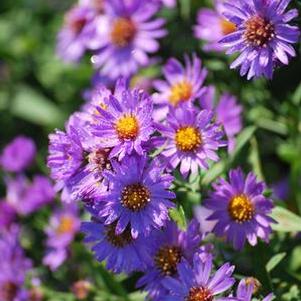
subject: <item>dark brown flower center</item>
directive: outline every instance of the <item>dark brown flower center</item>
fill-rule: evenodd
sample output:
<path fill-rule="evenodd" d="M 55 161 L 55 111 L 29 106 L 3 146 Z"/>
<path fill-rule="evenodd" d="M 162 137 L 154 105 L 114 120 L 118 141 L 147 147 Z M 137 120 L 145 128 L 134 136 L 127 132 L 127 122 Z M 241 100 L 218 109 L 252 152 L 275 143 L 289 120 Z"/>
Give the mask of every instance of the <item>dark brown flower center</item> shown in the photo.
<path fill-rule="evenodd" d="M 107 239 L 109 242 L 110 243 L 117 248 L 122 248 L 132 242 L 132 238 L 131 234 L 130 227 L 127 227 L 121 234 L 117 235 L 115 231 L 116 229 L 116 224 L 118 223 L 114 223 L 106 227 L 106 235 Z"/>
<path fill-rule="evenodd" d="M 88 155 L 88 160 L 90 163 L 95 164 L 96 167 L 99 172 L 101 172 L 106 169 L 110 170 L 111 168 L 111 164 L 109 158 L 110 149 L 106 148 L 107 149 L 99 149 L 93 152 Z"/>
<path fill-rule="evenodd" d="M 150 200 L 150 195 L 151 197 L 150 191 L 144 186 L 138 183 L 134 184 L 128 185 L 123 189 L 121 199 L 121 204 L 125 207 L 133 211 L 139 211 L 143 209 L 147 204 Z"/>
<path fill-rule="evenodd" d="M 273 24 L 265 19 L 259 16 L 254 16 L 245 22 L 246 31 L 245 29 L 244 37 L 249 44 L 253 46 L 255 46 L 266 47 L 268 42 L 273 38 L 275 37 L 275 33 Z"/>
<path fill-rule="evenodd" d="M 211 292 L 208 288 L 204 287 L 192 287 L 189 292 L 188 296 L 185 299 L 185 301 L 213 301 L 213 296 Z"/>
<path fill-rule="evenodd" d="M 112 30 L 111 33 L 111 39 L 113 44 L 119 47 L 124 47 L 128 45 L 134 39 L 137 30 L 135 25 L 132 20 L 125 18 L 118 18 L 113 24 Z"/>
<path fill-rule="evenodd" d="M 17 294 L 18 288 L 16 284 L 12 282 L 8 281 L 9 282 L 4 283 L 1 288 L 0 295 L 3 299 L 3 300 L 1 298 L 1 301 L 12 301 L 14 300 Z"/>
<path fill-rule="evenodd" d="M 163 246 L 165 247 L 161 247 L 155 256 L 155 263 L 161 272 L 163 274 L 167 276 L 173 275 L 176 273 L 177 269 L 177 265 L 180 261 L 182 256 L 182 252 L 180 248 L 175 246 Z"/>

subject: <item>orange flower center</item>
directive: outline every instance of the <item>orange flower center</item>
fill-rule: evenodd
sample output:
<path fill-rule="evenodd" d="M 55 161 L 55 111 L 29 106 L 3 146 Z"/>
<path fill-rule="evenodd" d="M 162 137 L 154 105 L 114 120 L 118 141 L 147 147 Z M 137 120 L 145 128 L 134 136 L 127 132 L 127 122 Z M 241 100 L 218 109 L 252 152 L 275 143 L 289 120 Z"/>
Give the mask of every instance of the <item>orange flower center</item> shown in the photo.
<path fill-rule="evenodd" d="M 169 98 L 170 103 L 175 106 L 182 102 L 188 101 L 191 98 L 192 94 L 192 85 L 186 80 L 184 80 L 172 86 L 171 91 Z"/>
<path fill-rule="evenodd" d="M 116 224 L 118 223 L 114 223 L 106 227 L 106 235 L 107 239 L 111 244 L 117 248 L 122 248 L 132 242 L 132 238 L 130 228 L 128 227 L 119 235 L 117 235 L 115 231 L 116 229 Z"/>
<path fill-rule="evenodd" d="M 60 224 L 59 225 L 56 232 L 59 234 L 65 234 L 72 231 L 74 226 L 74 221 L 72 217 L 68 216 L 62 216 L 60 220 Z"/>
<path fill-rule="evenodd" d="M 124 47 L 128 45 L 134 39 L 137 30 L 135 24 L 130 19 L 124 18 L 118 18 L 113 24 L 112 30 L 111 33 L 111 39 L 113 44 L 119 47 Z"/>
<path fill-rule="evenodd" d="M 119 139 L 124 140 L 128 139 L 131 140 L 135 140 L 138 134 L 139 130 L 139 125 L 137 120 L 134 116 L 130 115 L 125 115 L 119 119 L 116 124 L 116 129 Z"/>
<path fill-rule="evenodd" d="M 244 37 L 249 44 L 253 46 L 255 46 L 266 47 L 268 42 L 273 38 L 275 37 L 275 33 L 273 24 L 263 18 L 259 16 L 254 16 L 245 22 L 246 31 L 245 29 Z"/>
<path fill-rule="evenodd" d="M 188 126 L 189 127 L 183 127 L 177 130 L 175 137 L 175 139 L 176 147 L 180 150 L 186 152 L 190 151 L 194 151 L 200 146 L 202 142 L 202 138 L 200 133 L 196 128 Z"/>
<path fill-rule="evenodd" d="M 180 261 L 182 256 L 182 253 L 180 248 L 175 246 L 165 246 L 160 248 L 155 257 L 155 263 L 156 265 L 162 273 L 166 276 L 174 275 L 176 273 L 177 269 L 177 265 Z"/>
<path fill-rule="evenodd" d="M 223 18 L 221 18 L 220 22 L 221 30 L 223 34 L 223 35 L 227 35 L 234 32 L 235 30 L 236 32 L 236 25 L 233 23 Z"/>
<path fill-rule="evenodd" d="M 189 294 L 185 299 L 185 301 L 213 301 L 213 296 L 211 292 L 208 288 L 202 287 L 194 287 L 190 289 Z"/>
<path fill-rule="evenodd" d="M 228 209 L 230 215 L 233 220 L 239 223 L 242 223 L 250 220 L 253 218 L 255 210 L 253 205 L 247 196 L 243 194 L 242 194 L 232 198 L 229 204 Z"/>

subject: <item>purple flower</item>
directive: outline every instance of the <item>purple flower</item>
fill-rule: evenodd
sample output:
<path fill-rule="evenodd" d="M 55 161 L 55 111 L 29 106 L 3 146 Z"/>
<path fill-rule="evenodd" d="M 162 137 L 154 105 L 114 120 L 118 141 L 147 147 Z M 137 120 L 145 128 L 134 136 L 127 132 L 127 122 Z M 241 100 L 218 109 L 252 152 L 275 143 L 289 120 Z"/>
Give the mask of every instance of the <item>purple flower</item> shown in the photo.
<path fill-rule="evenodd" d="M 86 235 L 85 242 L 93 245 L 92 249 L 97 260 L 101 262 L 106 260 L 106 268 L 115 273 L 119 273 L 123 272 L 128 274 L 134 271 L 141 271 L 145 270 L 150 261 L 149 239 L 140 234 L 138 238 L 133 239 L 131 233 L 129 225 L 121 234 L 116 234 L 116 222 L 109 225 L 105 225 L 95 219 L 90 222 L 83 222 L 81 229 Z"/>
<path fill-rule="evenodd" d="M 197 25 L 194 26 L 194 33 L 195 37 L 201 39 L 206 43 L 203 47 L 204 51 L 216 51 L 218 52 L 223 51 L 223 48 L 219 42 L 224 36 L 230 34 L 236 30 L 236 25 L 228 20 L 223 16 L 223 12 L 225 11 L 224 2 L 223 0 L 215 0 L 215 5 L 214 9 L 203 8 L 198 11 L 197 20 Z"/>
<path fill-rule="evenodd" d="M 46 204 L 48 204 L 54 200 L 55 194 L 54 188 L 48 178 L 41 175 L 35 175 L 31 183 L 24 175 L 19 175 L 15 178 L 6 178 L 7 192 L 6 199 L 8 204 L 20 215 L 28 215 L 36 211 Z"/>
<path fill-rule="evenodd" d="M 162 296 L 166 295 L 168 292 L 161 283 L 168 276 L 177 277 L 177 268 L 178 264 L 184 258 L 190 262 L 191 262 L 195 251 L 199 249 L 201 237 L 199 230 L 199 224 L 193 219 L 185 231 L 180 230 L 174 222 L 168 222 L 166 228 L 152 233 L 149 239 L 151 240 L 153 245 L 150 253 L 151 259 L 151 264 L 140 279 L 137 284 L 138 287 L 144 287 L 144 290 L 148 292 L 149 299 L 156 301 L 162 300 Z"/>
<path fill-rule="evenodd" d="M 240 66 L 240 73 L 242 77 L 247 74 L 247 78 L 264 76 L 271 79 L 273 75 L 273 69 L 280 63 L 287 65 L 290 57 L 294 57 L 296 54 L 294 48 L 290 45 L 298 42 L 299 36 L 299 27 L 290 25 L 287 23 L 299 15 L 297 9 L 293 9 L 285 12 L 290 0 L 254 0 L 250 1 L 244 0 L 233 3 L 226 3 L 227 11 L 224 16 L 231 22 L 236 23 L 237 30 L 224 37 L 221 41 L 222 45 L 228 48 L 227 54 L 240 53 L 237 59 L 231 65 L 231 69 Z"/>
<path fill-rule="evenodd" d="M 213 213 L 211 212 L 213 211 L 209 210 L 203 206 L 195 206 L 193 209 L 194 215 L 199 224 L 200 231 L 203 235 L 204 239 L 208 234 L 212 233 L 212 231 L 216 223 L 215 221 L 208 221 L 207 218 L 208 217 Z"/>
<path fill-rule="evenodd" d="M 153 228 L 159 228 L 163 226 L 169 218 L 167 210 L 175 206 L 169 199 L 174 199 L 175 194 L 168 190 L 174 177 L 164 173 L 164 169 L 155 159 L 149 164 L 146 156 L 141 157 L 135 156 L 125 157 L 122 163 L 112 162 L 113 171 L 105 171 L 104 176 L 110 182 L 111 188 L 100 203 L 103 204 L 99 212 L 99 216 L 106 218 L 104 224 L 107 225 L 117 222 L 116 229 L 116 234 L 121 234 L 129 227 L 133 238 L 137 238 L 141 234 L 147 236 Z"/>
<path fill-rule="evenodd" d="M 273 193 L 273 197 L 276 199 L 281 200 L 285 200 L 289 197 L 290 193 L 290 185 L 289 178 L 286 176 L 278 181 L 272 185 Z"/>
<path fill-rule="evenodd" d="M 76 207 L 72 205 L 63 205 L 65 206 L 54 212 L 50 219 L 49 224 L 45 231 L 47 235 L 47 251 L 45 256 L 43 259 L 43 263 L 51 268 L 51 270 L 55 270 L 66 260 L 68 255 L 69 247 L 79 229 L 80 225 L 80 221 Z"/>
<path fill-rule="evenodd" d="M 129 1 L 123 0 L 113 0 L 106 3 L 104 15 L 99 17 L 96 26 L 98 33 L 97 41 L 100 43 L 94 43 L 91 47 L 98 51 L 92 56 L 92 61 L 96 67 L 100 68 L 101 74 L 116 80 L 120 76 L 128 77 L 134 74 L 142 66 L 148 65 L 150 61 L 147 54 L 156 52 L 159 48 L 158 38 L 161 38 L 166 35 L 166 30 L 162 28 L 164 21 L 163 19 L 153 19 L 154 14 L 158 11 L 159 6 L 150 1 L 142 0 L 133 0 Z"/>
<path fill-rule="evenodd" d="M 222 296 L 220 295 L 232 287 L 235 281 L 233 277 L 231 277 L 235 267 L 227 263 L 223 265 L 212 275 L 212 269 L 213 265 L 211 257 L 202 258 L 197 252 L 194 256 L 192 266 L 185 260 L 178 264 L 177 270 L 179 275 L 179 279 L 168 277 L 163 280 L 163 284 L 170 293 L 160 300 L 169 301 L 185 301 L 206 300 L 210 301 L 214 300 L 218 301 L 237 301 L 237 299 L 229 296 Z"/>
<path fill-rule="evenodd" d="M 248 279 L 244 279 L 239 282 L 239 283 L 236 294 L 236 297 L 238 301 L 250 301 L 252 300 L 252 296 L 255 288 L 253 283 L 248 281 Z M 262 301 L 270 301 L 274 299 L 274 295 L 271 293 L 265 297 Z"/>
<path fill-rule="evenodd" d="M 33 161 L 36 155 L 36 148 L 35 144 L 32 139 L 28 138 L 24 136 L 18 136 L 5 147 L 0 157 L 0 164 L 3 169 L 9 172 L 20 172 L 27 168 Z"/>
<path fill-rule="evenodd" d="M 214 212 L 207 219 L 217 221 L 213 231 L 217 235 L 222 237 L 226 236 L 228 242 L 232 243 L 235 249 L 242 249 L 246 240 L 253 246 L 257 244 L 257 236 L 267 242 L 269 241 L 269 236 L 272 230 L 270 224 L 274 222 L 272 218 L 268 216 L 273 207 L 272 201 L 266 198 L 263 194 L 265 187 L 264 182 L 257 182 L 255 175 L 251 171 L 245 179 L 243 172 L 239 169 L 229 171 L 229 182 L 221 178 L 217 183 L 213 185 L 215 191 L 211 194 L 209 198 L 205 203 L 206 207 Z"/>
<path fill-rule="evenodd" d="M 25 278 L 27 273 L 31 267 L 31 261 L 25 257 L 24 251 L 20 245 L 19 240 L 19 236 L 20 232 L 18 226 L 12 225 L 9 230 L 5 230 L 0 232 L 0 248 L 1 258 L 0 281 L 0 300 L 7 301 L 24 301 L 28 300 L 26 291 L 24 287 Z"/>
<path fill-rule="evenodd" d="M 12 223 L 15 219 L 16 215 L 16 212 L 14 208 L 4 200 L 0 200 L 0 231 L 4 228 L 8 228 Z"/>
<path fill-rule="evenodd" d="M 154 132 L 152 117 L 152 102 L 149 96 L 137 89 L 129 90 L 124 79 L 120 79 L 116 84 L 115 93 L 104 99 L 106 106 L 105 108 L 98 106 L 95 116 L 95 122 L 92 126 L 95 135 L 100 138 L 98 143 L 101 148 L 112 148 L 109 158 L 118 157 L 120 161 L 127 153 L 129 155 L 135 152 L 141 156 L 145 151 L 142 146 L 142 144 L 148 142 L 152 133 Z"/>
<path fill-rule="evenodd" d="M 162 135 L 164 140 L 158 143 L 164 145 L 165 147 L 161 154 L 165 157 L 166 161 L 175 169 L 179 164 L 181 173 L 185 178 L 190 171 L 194 173 L 198 172 L 199 167 L 204 169 L 208 168 L 208 160 L 218 161 L 219 158 L 216 152 L 220 146 L 225 146 L 225 143 L 221 140 L 223 136 L 223 131 L 219 126 L 213 123 L 213 112 L 211 111 L 203 110 L 197 113 L 197 111 L 191 108 L 183 107 L 171 110 L 167 118 L 167 125 L 158 125 L 158 128 Z"/>
<path fill-rule="evenodd" d="M 194 54 L 191 61 L 187 55 L 185 55 L 185 67 L 175 58 L 170 58 L 167 63 L 163 68 L 163 73 L 166 81 L 160 80 L 156 80 L 154 83 L 154 87 L 160 92 L 154 94 L 154 102 L 157 106 L 154 115 L 155 120 L 163 120 L 166 116 L 170 107 L 175 107 L 183 103 L 190 103 L 201 96 L 205 90 L 202 86 L 207 74 L 207 70 L 202 68 L 201 60 Z"/>

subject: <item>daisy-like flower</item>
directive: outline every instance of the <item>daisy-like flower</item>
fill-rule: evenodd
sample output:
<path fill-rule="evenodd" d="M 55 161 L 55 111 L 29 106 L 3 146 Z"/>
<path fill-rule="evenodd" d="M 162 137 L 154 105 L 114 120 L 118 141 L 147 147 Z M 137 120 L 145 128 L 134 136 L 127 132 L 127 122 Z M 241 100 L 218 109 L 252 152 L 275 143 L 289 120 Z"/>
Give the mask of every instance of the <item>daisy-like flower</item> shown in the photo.
<path fill-rule="evenodd" d="M 122 0 L 107 1 L 105 7 L 105 11 L 104 15 L 98 18 L 96 28 L 98 28 L 98 36 L 97 41 L 100 43 L 93 43 L 92 47 L 96 50 L 96 54 L 92 57 L 93 64 L 100 69 L 101 74 L 116 80 L 119 76 L 129 77 L 134 74 L 141 66 L 145 66 L 149 64 L 149 59 L 148 54 L 156 52 L 159 48 L 158 38 L 161 38 L 166 35 L 166 30 L 161 27 L 164 25 L 164 20 L 159 18 L 155 19 L 153 17 L 160 7 L 151 1 L 141 0 L 134 0 L 130 1 Z"/>
<path fill-rule="evenodd" d="M 159 91 L 153 95 L 154 101 L 157 106 L 154 115 L 155 120 L 161 120 L 165 118 L 168 112 L 170 107 L 176 107 L 183 103 L 190 103 L 201 96 L 206 89 L 202 86 L 207 75 L 207 70 L 202 67 L 201 60 L 195 55 L 193 55 L 192 60 L 185 54 L 185 63 L 184 67 L 176 58 L 170 58 L 163 68 L 163 73 L 166 80 L 158 80 L 154 81 L 154 87 Z"/>
<path fill-rule="evenodd" d="M 240 301 L 250 301 L 252 300 L 252 296 L 255 288 L 254 283 L 247 278 L 240 281 L 237 289 L 236 296 L 237 300 Z M 274 299 L 274 295 L 271 293 L 265 297 L 262 301 L 270 301 Z"/>
<path fill-rule="evenodd" d="M 151 261 L 150 256 L 149 239 L 141 235 L 137 238 L 133 240 L 129 226 L 120 234 L 116 234 L 116 222 L 109 225 L 105 225 L 94 218 L 91 222 L 83 222 L 81 228 L 82 232 L 86 234 L 85 242 L 91 244 L 96 259 L 101 262 L 106 260 L 106 268 L 115 273 L 119 273 L 123 272 L 128 274 L 134 271 L 144 271 Z"/>
<path fill-rule="evenodd" d="M 155 159 L 149 164 L 146 156 L 130 156 L 125 158 L 121 163 L 116 162 L 112 162 L 112 171 L 104 171 L 104 177 L 110 182 L 111 187 L 100 203 L 104 205 L 99 210 L 99 216 L 105 218 L 105 226 L 117 222 L 116 229 L 116 234 L 122 234 L 129 226 L 132 238 L 137 238 L 139 234 L 148 235 L 152 229 L 164 226 L 169 217 L 167 211 L 175 205 L 169 200 L 174 198 L 175 194 L 168 190 L 174 177 L 164 173 L 164 169 Z"/>
<path fill-rule="evenodd" d="M 258 237 L 267 242 L 269 241 L 269 236 L 272 230 L 270 225 L 275 221 L 269 215 L 273 207 L 272 201 L 263 195 L 265 184 L 257 181 L 256 176 L 251 172 L 245 177 L 241 169 L 230 170 L 229 177 L 229 182 L 221 178 L 217 183 L 213 185 L 215 191 L 210 195 L 209 199 L 205 201 L 205 206 L 214 212 L 207 219 L 217 221 L 213 231 L 217 235 L 222 237 L 226 236 L 228 242 L 232 243 L 235 249 L 242 249 L 247 239 L 252 246 L 256 245 Z"/>
<path fill-rule="evenodd" d="M 231 276 L 234 270 L 234 266 L 232 266 L 228 263 L 226 263 L 222 266 L 211 276 L 213 266 L 211 257 L 202 258 L 197 252 L 194 256 L 192 266 L 185 260 L 178 264 L 177 271 L 179 275 L 179 279 L 169 277 L 163 280 L 163 284 L 170 293 L 160 300 L 169 301 L 233 301 L 237 301 L 237 298 L 226 296 L 221 296 L 221 294 L 225 292 L 233 286 L 235 279 Z"/>
<path fill-rule="evenodd" d="M 219 52 L 224 51 L 224 49 L 219 42 L 224 36 L 234 32 L 236 29 L 236 25 L 228 20 L 223 16 L 223 12 L 226 10 L 224 6 L 224 0 L 214 0 L 214 9 L 203 8 L 198 11 L 197 20 L 197 25 L 194 26 L 194 33 L 195 37 L 201 39 L 206 43 L 203 47 L 204 51 L 215 51 Z"/>
<path fill-rule="evenodd" d="M 228 48 L 227 53 L 230 54 L 237 52 L 241 53 L 231 65 L 231 69 L 240 66 L 240 73 L 242 77 L 247 74 L 247 78 L 264 76 L 270 79 L 272 78 L 274 68 L 280 63 L 287 65 L 290 57 L 294 57 L 296 54 L 294 49 L 291 44 L 297 43 L 299 36 L 299 30 L 297 26 L 292 26 L 287 23 L 299 15 L 297 9 L 293 9 L 286 12 L 285 11 L 291 0 L 252 0 L 250 1 L 245 0 L 232 3 L 226 3 L 227 11 L 224 16 L 236 25 L 236 31 L 226 36 L 221 40 L 221 44 Z"/>
<path fill-rule="evenodd" d="M 153 244 L 150 254 L 151 258 L 151 262 L 144 274 L 140 279 L 137 284 L 138 287 L 144 287 L 144 290 L 148 292 L 148 295 L 151 300 L 156 301 L 162 300 L 162 296 L 166 295 L 168 292 L 161 282 L 168 276 L 177 277 L 177 265 L 184 258 L 190 262 L 192 262 L 194 253 L 199 249 L 201 240 L 201 235 L 199 231 L 199 226 L 196 220 L 192 220 L 185 231 L 180 230 L 174 222 L 168 222 L 166 228 L 154 232 L 149 238 Z"/>
<path fill-rule="evenodd" d="M 195 174 L 199 168 L 208 169 L 208 160 L 218 161 L 219 157 L 216 153 L 219 147 L 227 145 L 221 140 L 224 134 L 223 131 L 219 125 L 213 123 L 214 112 L 206 110 L 198 112 L 191 108 L 182 107 L 171 110 L 167 118 L 167 124 L 157 126 L 164 139 L 163 139 L 157 144 L 165 147 L 161 154 L 169 163 L 174 169 L 179 165 L 181 174 L 186 177 L 190 171 Z"/>
<path fill-rule="evenodd" d="M 120 79 L 116 84 L 115 93 L 105 98 L 106 102 L 106 106 L 105 108 L 101 106 L 96 107 L 95 121 L 92 127 L 94 130 L 93 134 L 100 138 L 98 144 L 101 148 L 112 148 L 109 158 L 118 157 L 120 161 L 127 153 L 129 155 L 135 152 L 142 156 L 145 150 L 143 149 L 142 144 L 148 142 L 152 133 L 154 132 L 152 117 L 152 101 L 150 97 L 142 91 L 137 89 L 132 90 L 128 89 L 125 79 Z"/>

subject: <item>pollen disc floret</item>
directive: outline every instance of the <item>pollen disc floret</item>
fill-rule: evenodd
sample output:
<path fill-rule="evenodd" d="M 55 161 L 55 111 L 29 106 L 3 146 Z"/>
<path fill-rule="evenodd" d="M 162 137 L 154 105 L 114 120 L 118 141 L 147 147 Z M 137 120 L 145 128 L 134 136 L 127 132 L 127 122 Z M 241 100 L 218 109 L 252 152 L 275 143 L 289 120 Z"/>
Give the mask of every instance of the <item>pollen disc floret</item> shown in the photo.
<path fill-rule="evenodd" d="M 192 287 L 189 292 L 189 294 L 185 299 L 185 301 L 213 301 L 213 296 L 209 289 L 201 286 L 202 287 Z"/>
<path fill-rule="evenodd" d="M 131 19 L 125 18 L 118 18 L 118 19 L 114 21 L 113 26 L 111 33 L 111 39 L 113 44 L 119 47 L 123 47 L 128 45 L 134 38 L 136 34 L 137 30 L 135 25 Z"/>
<path fill-rule="evenodd" d="M 172 105 L 176 105 L 182 102 L 188 101 L 192 96 L 193 92 L 193 87 L 191 83 L 186 80 L 184 80 L 177 83 L 173 86 L 171 88 L 171 93 L 169 99 L 169 100 Z"/>
<path fill-rule="evenodd" d="M 59 224 L 57 230 L 56 229 L 57 234 L 63 234 L 68 233 L 72 231 L 75 225 L 74 224 L 74 218 L 71 216 L 69 216 L 65 215 L 67 216 L 62 216 L 59 222 Z"/>
<path fill-rule="evenodd" d="M 256 46 L 265 47 L 270 40 L 275 37 L 274 26 L 270 22 L 259 16 L 254 16 L 245 22 L 245 26 L 246 28 L 244 36 L 247 42 L 251 44 L 252 46 Z"/>
<path fill-rule="evenodd" d="M 127 227 L 125 231 L 122 233 L 118 235 L 116 233 L 116 223 L 115 223 L 106 227 L 106 237 L 109 242 L 115 247 L 118 248 L 122 248 L 131 243 L 132 241 L 131 233 L 129 227 Z"/>
<path fill-rule="evenodd" d="M 201 134 L 197 128 L 189 126 L 187 127 L 183 127 L 177 130 L 175 137 L 175 139 L 176 145 L 178 149 L 185 152 L 192 151 L 196 150 L 202 143 L 202 139 Z"/>
<path fill-rule="evenodd" d="M 143 209 L 147 204 L 150 200 L 150 195 L 151 197 L 150 191 L 144 186 L 138 183 L 136 184 L 127 185 L 123 190 L 122 193 L 121 202 L 123 206 L 131 210 L 132 211 L 139 211 Z"/>
<path fill-rule="evenodd" d="M 130 139 L 128 140 L 133 140 L 137 137 L 139 130 L 139 125 L 137 120 L 134 116 L 130 115 L 124 115 L 117 121 L 116 125 L 116 129 L 119 139 L 123 140 Z"/>
<path fill-rule="evenodd" d="M 228 209 L 230 214 L 231 218 L 237 222 L 242 223 L 248 221 L 252 219 L 254 215 L 254 207 L 252 203 L 246 195 L 242 194 L 241 195 L 235 196 L 230 201 Z"/>
<path fill-rule="evenodd" d="M 174 275 L 176 273 L 177 269 L 177 265 L 180 261 L 182 257 L 182 252 L 180 248 L 176 246 L 162 246 L 158 251 L 155 257 L 155 261 L 156 265 L 162 273 L 166 276 Z"/>

